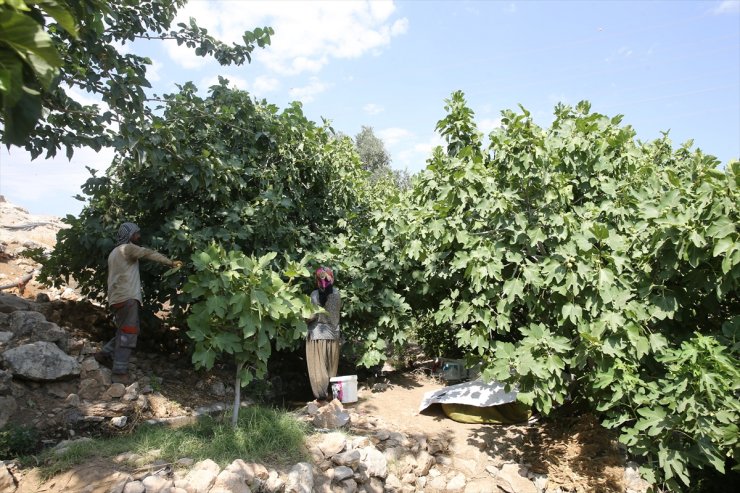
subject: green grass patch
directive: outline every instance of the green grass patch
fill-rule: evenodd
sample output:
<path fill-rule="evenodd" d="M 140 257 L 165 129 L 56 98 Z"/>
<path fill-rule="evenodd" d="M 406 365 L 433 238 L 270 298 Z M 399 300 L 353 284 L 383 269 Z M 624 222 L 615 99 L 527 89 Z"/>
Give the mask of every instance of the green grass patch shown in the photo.
<path fill-rule="evenodd" d="M 236 459 L 278 465 L 289 465 L 305 460 L 307 456 L 303 445 L 307 429 L 306 425 L 287 412 L 260 406 L 252 406 L 241 410 L 238 427 L 232 428 L 229 415 L 216 419 L 209 417 L 201 418 L 196 424 L 179 428 L 170 428 L 159 425 L 144 425 L 135 429 L 132 433 L 116 437 L 96 439 L 72 445 L 65 453 L 58 455 L 50 450 L 44 452 L 40 458 L 42 475 L 47 479 L 59 473 L 96 458 L 111 458 L 129 451 L 140 456 L 142 460 L 130 465 L 135 468 L 158 460 L 173 462 L 186 457 L 198 461 L 211 458 L 223 468 Z M 23 463 L 34 464 L 27 458 Z"/>

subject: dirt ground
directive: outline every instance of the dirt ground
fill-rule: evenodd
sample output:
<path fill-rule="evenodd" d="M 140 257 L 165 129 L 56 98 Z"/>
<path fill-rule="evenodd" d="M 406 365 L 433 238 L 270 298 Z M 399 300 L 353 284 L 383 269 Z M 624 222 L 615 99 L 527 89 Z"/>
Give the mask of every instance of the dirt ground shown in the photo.
<path fill-rule="evenodd" d="M 550 484 L 557 484 L 567 491 L 604 492 L 624 491 L 623 481 L 624 459 L 613 434 L 601 427 L 592 415 L 567 416 L 567 411 L 551 419 L 537 418 L 531 422 L 518 425 L 487 425 L 459 423 L 448 418 L 437 403 L 420 412 L 418 410 L 425 393 L 442 388 L 447 384 L 421 370 L 408 372 L 397 372 L 389 377 L 389 388 L 380 392 L 373 392 L 368 388 L 360 390 L 357 404 L 351 405 L 359 412 L 380 418 L 391 427 L 408 434 L 420 434 L 430 438 L 437 437 L 450 441 L 450 457 L 464 465 L 466 461 L 482 462 L 492 459 L 494 464 L 512 461 L 526 464 L 532 472 L 548 475 Z M 468 479 L 472 479 L 476 474 L 469 474 Z"/>
<path fill-rule="evenodd" d="M 541 419 L 531 424 L 502 426 L 458 423 L 446 417 L 438 405 L 433 405 L 419 414 L 418 409 L 425 393 L 440 388 L 443 383 L 420 372 L 396 372 L 383 381 L 387 384 L 385 390 L 373 392 L 368 385 L 361 383 L 357 403 L 345 405 L 357 413 L 378 418 L 388 431 L 399 431 L 406 434 L 443 439 L 450 443 L 449 453 L 450 463 L 466 472 L 468 480 L 487 477 L 479 465 L 490 463 L 499 464 L 509 461 L 523 462 L 534 472 L 548 475 L 550 484 L 559 484 L 565 491 L 610 492 L 625 491 L 622 483 L 623 465 L 621 455 L 609 433 L 598 425 L 597 421 L 588 415 L 555 421 Z M 111 461 L 95 460 L 58 475 L 45 482 L 41 481 L 37 469 L 24 470 L 18 493 L 105 493 L 126 475 L 135 472 Z M 192 390 L 183 389 L 180 397 L 174 387 L 165 392 L 174 404 L 176 399 L 186 399 L 185 394 L 192 395 Z"/>

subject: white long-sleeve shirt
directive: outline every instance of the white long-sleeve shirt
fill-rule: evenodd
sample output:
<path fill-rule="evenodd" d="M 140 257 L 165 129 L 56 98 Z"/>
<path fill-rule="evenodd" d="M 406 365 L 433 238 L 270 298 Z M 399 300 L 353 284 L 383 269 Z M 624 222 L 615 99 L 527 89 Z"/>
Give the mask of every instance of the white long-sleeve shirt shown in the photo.
<path fill-rule="evenodd" d="M 131 243 L 127 243 L 114 248 L 109 255 L 108 260 L 108 304 L 113 305 L 131 299 L 135 299 L 142 303 L 141 283 L 139 269 L 139 259 L 149 260 L 172 266 L 174 262 L 158 252 Z"/>

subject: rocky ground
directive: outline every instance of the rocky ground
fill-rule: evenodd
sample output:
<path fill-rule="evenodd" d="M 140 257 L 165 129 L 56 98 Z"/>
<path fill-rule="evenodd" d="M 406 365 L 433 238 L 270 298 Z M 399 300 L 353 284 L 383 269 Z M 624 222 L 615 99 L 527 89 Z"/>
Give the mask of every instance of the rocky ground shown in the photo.
<path fill-rule="evenodd" d="M 468 425 L 449 420 L 436 405 L 419 414 L 417 410 L 424 393 L 445 385 L 422 368 L 389 371 L 377 378 L 361 379 L 358 403 L 343 405 L 336 401 L 325 407 L 293 402 L 286 395 L 300 399 L 301 393 L 288 391 L 280 383 L 306 378 L 295 374 L 275 375 L 272 388 L 283 389 L 273 396 L 313 427 L 306 447 L 312 461 L 285 468 L 270 464 L 254 464 L 238 460 L 222 469 L 212 461 L 194 462 L 185 456 L 174 464 L 164 464 L 154 456 L 123 454 L 112 461 L 94 461 L 42 482 L 36 468 L 24 468 L 11 459 L 0 462 L 0 493 L 61 492 L 171 493 L 326 492 L 524 492 L 539 493 L 643 491 L 647 488 L 610 435 L 590 415 L 562 416 L 519 426 Z M 53 249 L 56 233 L 63 225 L 56 218 L 35 216 L 0 198 L 0 287 L 19 283 L 0 292 L 0 427 L 10 423 L 32 426 L 41 431 L 45 446 L 63 449 L 72 440 L 123 432 L 146 420 L 172 427 L 193 421 L 201 414 L 221 414 L 231 400 L 230 375 L 223 367 L 207 374 L 195 371 L 185 357 L 140 349 L 131 362 L 135 382 L 127 386 L 111 383 L 109 370 L 96 362 L 91 356 L 114 331 L 105 309 L 80 298 L 73 285 L 53 290 L 34 281 L 17 283 L 40 267 L 21 253 L 29 248 Z"/>

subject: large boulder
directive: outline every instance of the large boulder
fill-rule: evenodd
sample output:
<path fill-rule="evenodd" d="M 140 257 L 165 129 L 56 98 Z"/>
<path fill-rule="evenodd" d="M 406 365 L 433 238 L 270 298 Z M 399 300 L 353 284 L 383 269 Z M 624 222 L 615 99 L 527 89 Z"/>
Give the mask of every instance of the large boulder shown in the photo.
<path fill-rule="evenodd" d="M 8 294 L 0 293 L 0 313 L 12 313 L 19 310 L 31 310 L 31 303 L 17 296 Z"/>
<path fill-rule="evenodd" d="M 37 381 L 55 381 L 79 376 L 81 368 L 79 362 L 74 358 L 66 354 L 53 343 L 44 341 L 40 341 L 24 345 L 5 351 L 2 355 L 6 368 L 11 371 L 14 377 Z"/>
<path fill-rule="evenodd" d="M 12 347 L 17 347 L 23 344 L 39 341 L 43 341 L 55 343 L 58 347 L 64 351 L 68 350 L 69 342 L 69 335 L 55 323 L 48 322 L 43 314 L 33 311 L 15 311 L 9 315 L 8 321 L 9 329 L 14 335 L 13 340 L 8 344 Z"/>

